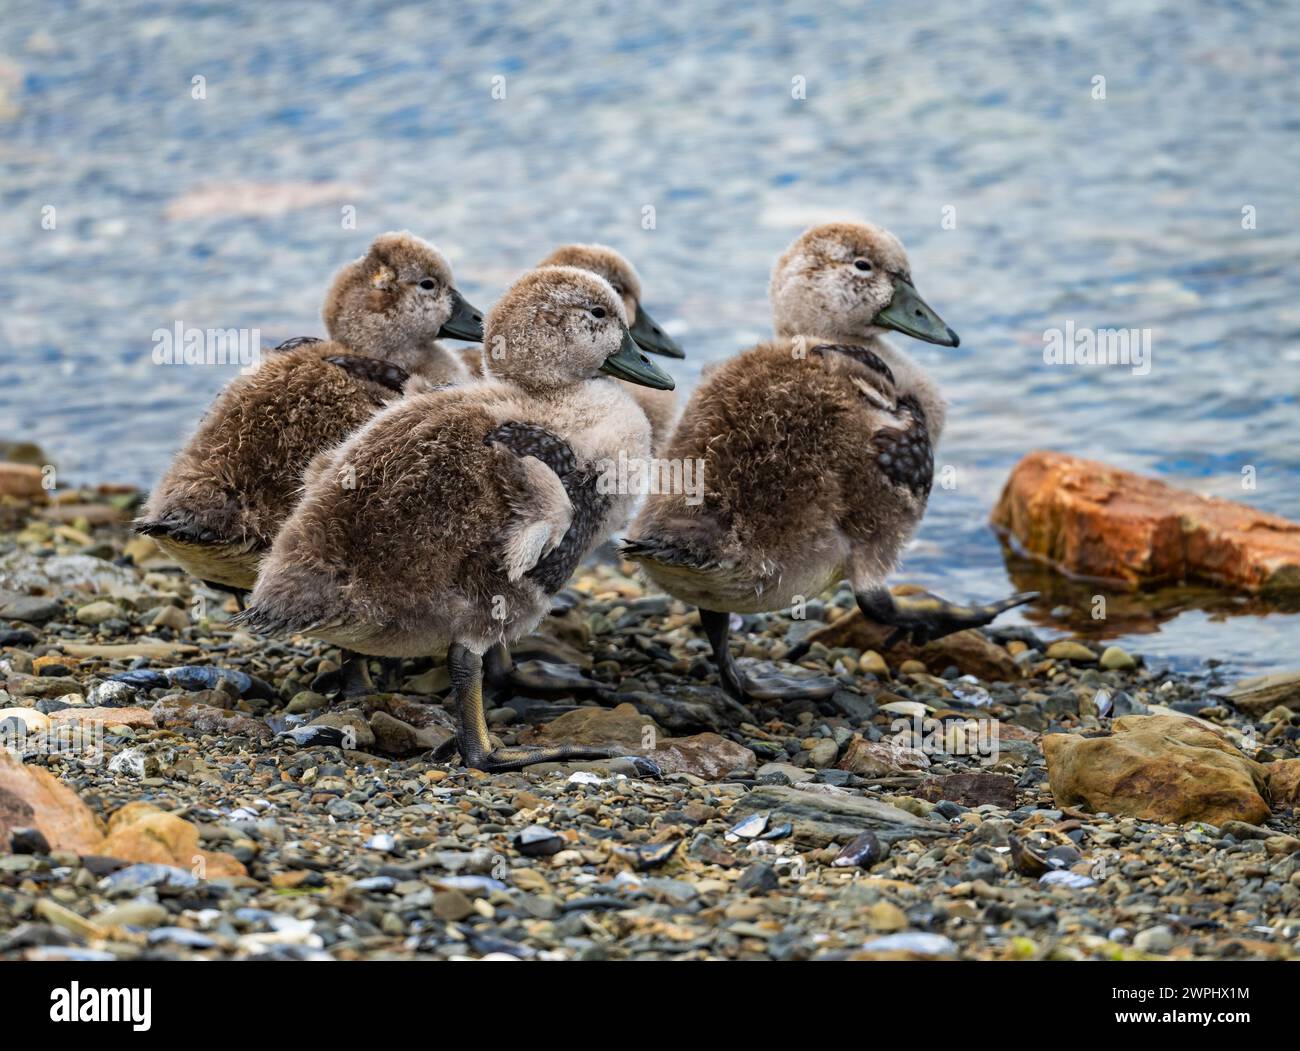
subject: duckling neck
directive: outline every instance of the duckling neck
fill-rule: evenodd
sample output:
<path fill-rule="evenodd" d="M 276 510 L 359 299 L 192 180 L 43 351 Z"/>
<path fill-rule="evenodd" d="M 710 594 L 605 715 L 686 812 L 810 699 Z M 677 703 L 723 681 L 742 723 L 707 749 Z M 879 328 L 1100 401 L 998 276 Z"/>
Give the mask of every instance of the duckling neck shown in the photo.
<path fill-rule="evenodd" d="M 433 383 L 465 383 L 470 377 L 469 371 L 458 356 L 435 340 L 399 339 L 367 339 L 349 345 L 352 350 L 361 355 L 385 361 L 401 368 L 410 375 L 423 377 Z"/>

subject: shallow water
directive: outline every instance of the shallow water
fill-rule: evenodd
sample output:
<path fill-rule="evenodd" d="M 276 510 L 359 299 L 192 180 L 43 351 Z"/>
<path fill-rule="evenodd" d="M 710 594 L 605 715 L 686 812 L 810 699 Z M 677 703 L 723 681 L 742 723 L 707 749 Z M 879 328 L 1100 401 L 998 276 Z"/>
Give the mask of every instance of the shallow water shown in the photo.
<path fill-rule="evenodd" d="M 648 308 L 685 344 L 691 359 L 673 370 L 688 388 L 701 369 L 767 333 L 766 277 L 773 258 L 808 223 L 844 214 L 888 225 L 907 243 L 920 289 L 963 337 L 957 351 L 910 344 L 954 403 L 937 464 L 956 468 L 956 488 L 938 488 L 904 573 L 954 597 L 997 597 L 1011 585 L 987 515 L 1010 468 L 1027 448 L 1046 446 L 1092 456 L 1300 519 L 1298 215 L 1300 8 L 1295 5 L 905 3 L 880 3 L 678 4 L 652 14 L 619 3 L 391 5 L 85 3 L 5 4 L 0 44 L 0 436 L 38 440 L 67 479 L 151 483 L 232 369 L 155 366 L 150 337 L 160 327 L 259 327 L 264 343 L 321 330 L 318 306 L 331 273 L 383 229 L 409 227 L 447 250 L 470 301 L 488 305 L 514 275 L 564 240 L 604 240 L 628 253 L 643 273 Z M 1136 638 L 1115 627 L 1139 651 L 1183 667 L 1214 655 L 1245 671 L 1297 663 L 1300 615 L 1219 616 L 1191 610 Z M 1151 371 L 1044 364 L 1043 331 L 1067 325 L 1151 329 Z M 289 185 L 271 214 L 240 214 L 247 182 Z M 806 99 L 792 99 L 793 77 L 805 77 Z M 193 77 L 206 77 L 206 98 L 192 98 Z M 1244 466 L 1255 468 L 1256 489 L 1242 490 Z M 1255 208 L 1256 229 L 1242 229 L 1245 206 Z M 493 77 L 504 77 L 505 99 L 492 99 Z M 356 229 L 344 229 L 343 207 L 355 207 Z"/>

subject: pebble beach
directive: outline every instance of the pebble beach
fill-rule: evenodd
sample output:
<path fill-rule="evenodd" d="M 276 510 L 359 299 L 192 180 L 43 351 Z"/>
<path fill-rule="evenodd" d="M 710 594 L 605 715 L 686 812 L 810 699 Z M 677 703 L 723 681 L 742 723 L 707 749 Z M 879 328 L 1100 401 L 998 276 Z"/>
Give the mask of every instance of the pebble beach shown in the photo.
<path fill-rule="evenodd" d="M 1297 756 L 1297 719 L 1284 705 L 1251 718 L 1222 697 L 1233 685 L 1214 671 L 1177 675 L 1116 648 L 1046 641 L 1024 627 L 963 633 L 950 645 L 904 662 L 853 646 L 863 628 L 846 593 L 810 605 L 804 621 L 775 616 L 753 619 L 744 657 L 770 661 L 807 642 L 803 666 L 842 684 L 825 700 L 743 707 L 716 687 L 693 613 L 644 586 L 613 556 L 583 569 L 519 659 L 577 661 L 600 686 L 595 694 L 495 697 L 487 716 L 504 743 L 563 739 L 624 744 L 659 761 L 662 778 L 642 779 L 625 759 L 548 766 L 491 776 L 432 759 L 452 731 L 445 668 L 408 661 L 395 691 L 337 703 L 310 689 L 338 652 L 306 639 L 269 643 L 229 627 L 234 601 L 193 582 L 124 524 L 140 494 L 116 487 L 59 493 L 53 503 L 6 500 L 0 546 L 0 726 L 32 769 L 50 772 L 66 789 L 41 817 L 64 833 L 106 838 L 79 851 L 55 848 L 28 829 L 0 859 L 0 957 L 12 959 L 364 958 L 671 959 L 1287 959 L 1300 943 L 1300 830 L 1289 806 L 1258 820 L 1154 822 L 1058 805 L 1048 783 L 1042 740 L 1057 730 L 1093 737 L 1127 715 L 1177 714 L 1200 719 L 1274 769 Z M 43 596 L 21 593 L 37 577 L 48 585 Z"/>

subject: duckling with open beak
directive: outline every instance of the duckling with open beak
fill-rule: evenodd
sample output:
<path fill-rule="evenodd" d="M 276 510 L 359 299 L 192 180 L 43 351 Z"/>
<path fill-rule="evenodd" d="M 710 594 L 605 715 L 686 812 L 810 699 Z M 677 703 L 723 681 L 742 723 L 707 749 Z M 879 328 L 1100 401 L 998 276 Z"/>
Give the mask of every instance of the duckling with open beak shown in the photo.
<path fill-rule="evenodd" d="M 945 405 L 935 385 L 915 361 L 882 339 L 885 331 L 896 331 L 942 346 L 958 346 L 958 336 L 917 293 L 904 248 L 891 233 L 867 224 L 836 223 L 812 228 L 790 245 L 774 269 L 770 291 L 777 339 L 744 352 L 708 373 L 683 412 L 665 457 L 703 460 L 706 495 L 694 506 L 680 493 L 650 494 L 624 551 L 665 591 L 697 606 L 725 689 L 737 700 L 828 696 L 838 685 L 834 679 L 744 673 L 729 652 L 729 614 L 785 610 L 848 577 L 863 615 L 895 628 L 890 645 L 906 636 L 918 644 L 982 623 L 1036 596 L 1024 593 L 986 606 L 960 606 L 932 596 L 894 596 L 884 582 L 923 516 L 932 484 L 933 450 L 945 422 Z"/>
<path fill-rule="evenodd" d="M 627 327 L 622 300 L 602 278 L 572 267 L 546 267 L 529 272 L 507 291 L 487 320 L 487 377 L 484 382 L 411 396 L 383 411 L 310 472 L 305 494 L 272 547 L 242 622 L 267 634 L 309 634 L 360 652 L 384 656 L 447 656 L 459 726 L 456 740 L 464 764 L 487 771 L 511 770 L 541 762 L 610 757 L 618 750 L 563 745 L 541 748 L 497 747 L 488 736 L 483 709 L 483 655 L 497 645 L 507 645 L 534 630 L 582 557 L 626 522 L 636 496 L 598 483 L 598 475 L 620 456 L 649 456 L 650 429 L 644 413 L 611 377 L 659 389 L 672 389 L 673 380 L 640 352 Z"/>

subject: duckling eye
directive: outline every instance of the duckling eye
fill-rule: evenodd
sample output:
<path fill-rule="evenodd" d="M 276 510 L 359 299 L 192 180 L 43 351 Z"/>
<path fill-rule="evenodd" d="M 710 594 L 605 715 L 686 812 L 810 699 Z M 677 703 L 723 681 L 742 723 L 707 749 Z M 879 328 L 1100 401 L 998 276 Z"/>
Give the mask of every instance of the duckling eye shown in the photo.
<path fill-rule="evenodd" d="M 594 318 L 601 319 L 606 317 L 606 310 L 602 307 L 597 306 L 590 308 L 589 312 Z"/>
<path fill-rule="evenodd" d="M 864 272 L 870 272 L 871 266 L 869 262 L 865 259 L 859 258 L 854 261 L 854 267 L 858 270 Z"/>
<path fill-rule="evenodd" d="M 426 279 L 419 282 L 419 287 L 424 290 L 432 290 L 436 287 L 436 283 L 431 279 Z"/>

